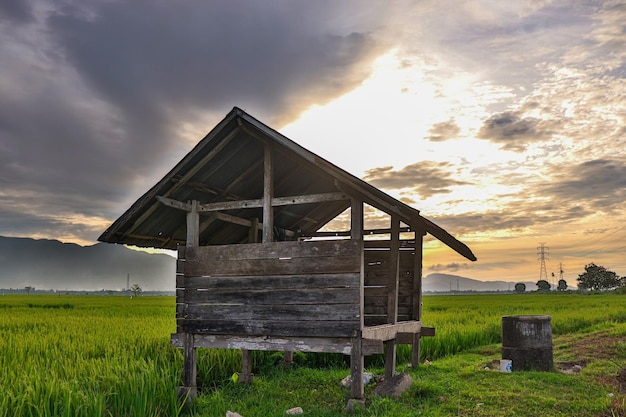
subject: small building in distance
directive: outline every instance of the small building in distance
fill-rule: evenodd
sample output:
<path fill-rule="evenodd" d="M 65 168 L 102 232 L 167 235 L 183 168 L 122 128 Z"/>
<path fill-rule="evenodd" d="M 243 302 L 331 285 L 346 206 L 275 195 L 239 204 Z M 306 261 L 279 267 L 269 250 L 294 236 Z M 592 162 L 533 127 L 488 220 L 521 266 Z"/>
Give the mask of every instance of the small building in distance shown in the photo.
<path fill-rule="evenodd" d="M 172 336 L 172 344 L 184 349 L 184 378 L 182 392 L 196 395 L 196 348 L 233 348 L 242 350 L 242 370 L 239 381 L 251 381 L 252 371 L 250 352 L 254 350 L 283 350 L 288 361 L 293 351 L 312 352 L 338 352 L 351 356 L 351 400 L 363 401 L 363 357 L 370 354 L 385 353 L 385 374 L 390 377 L 396 370 L 396 344 L 411 344 L 413 348 L 413 365 L 419 364 L 420 337 L 434 334 L 434 328 L 422 327 L 422 238 L 429 233 L 469 260 L 477 260 L 469 248 L 414 209 L 309 151 L 238 108 L 233 108 L 168 174 L 142 196 L 99 237 L 104 242 L 177 250 L 176 299 L 177 331 Z M 368 230 L 364 227 L 364 211 L 377 209 L 388 218 L 388 227 Z M 322 231 L 323 227 L 341 214 L 346 220 L 344 230 Z"/>

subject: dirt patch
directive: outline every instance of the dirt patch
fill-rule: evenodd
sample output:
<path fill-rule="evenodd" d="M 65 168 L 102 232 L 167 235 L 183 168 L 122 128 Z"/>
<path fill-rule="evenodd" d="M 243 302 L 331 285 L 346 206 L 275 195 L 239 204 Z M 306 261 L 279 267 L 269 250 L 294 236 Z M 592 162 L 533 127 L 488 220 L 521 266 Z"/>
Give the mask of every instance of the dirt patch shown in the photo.
<path fill-rule="evenodd" d="M 612 335 L 607 331 L 601 331 L 599 332 L 590 334 L 561 336 L 555 339 L 555 352 L 562 356 L 574 358 L 574 360 L 583 366 L 591 361 L 602 360 L 615 360 L 618 355 L 618 347 L 626 341 L 626 338 L 618 336 Z"/>
<path fill-rule="evenodd" d="M 598 383 L 606 386 L 613 390 L 611 394 L 611 406 L 609 411 L 597 417 L 626 417 L 626 358 L 624 354 L 624 347 L 626 343 L 626 337 L 613 335 L 608 331 L 601 331 L 596 333 L 561 336 L 555 338 L 554 349 L 555 354 L 565 358 L 571 358 L 571 361 L 560 361 L 555 363 L 556 368 L 567 373 L 577 373 L 573 371 L 577 365 L 582 369 L 593 362 L 598 361 L 610 361 L 616 364 L 619 371 L 593 377 Z M 572 371 L 567 371 L 569 366 Z"/>

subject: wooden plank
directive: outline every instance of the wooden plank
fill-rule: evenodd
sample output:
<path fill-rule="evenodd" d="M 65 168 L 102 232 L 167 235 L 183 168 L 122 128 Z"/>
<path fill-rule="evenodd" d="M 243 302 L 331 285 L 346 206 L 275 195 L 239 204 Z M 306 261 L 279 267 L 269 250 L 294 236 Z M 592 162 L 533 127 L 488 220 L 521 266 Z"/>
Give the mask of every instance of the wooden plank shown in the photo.
<path fill-rule="evenodd" d="M 332 321 L 359 320 L 359 305 L 355 304 L 295 305 L 284 304 L 278 305 L 240 305 L 188 304 L 182 313 L 181 318 L 193 320 L 209 318 L 213 320 L 228 320 L 241 321 L 256 320 L 295 321 L 300 320 L 304 322 L 321 320 Z M 177 308 L 177 317 L 179 312 Z"/>
<path fill-rule="evenodd" d="M 365 315 L 364 318 L 365 325 L 366 327 L 377 326 L 387 324 L 386 321 L 386 315 L 381 316 L 379 315 Z M 411 317 L 408 315 L 404 316 L 398 316 L 398 322 L 409 321 L 411 320 Z"/>
<path fill-rule="evenodd" d="M 217 261 L 209 263 L 186 259 L 184 267 L 185 274 L 189 276 L 249 276 L 280 275 L 311 274 L 341 273 L 356 272 L 360 269 L 360 259 L 353 256 L 338 256 L 334 257 L 304 258 L 289 258 L 291 257 L 245 260 Z"/>
<path fill-rule="evenodd" d="M 279 289 L 300 289 L 304 288 L 311 289 L 336 288 L 358 288 L 360 283 L 358 274 L 354 273 L 339 273 L 334 274 L 271 275 L 263 276 L 189 276 L 182 279 L 177 279 L 177 288 L 185 288 L 189 290 L 203 289 L 216 291 L 234 289 L 241 291 L 250 290 Z"/>
<path fill-rule="evenodd" d="M 336 192 L 332 193 L 323 193 L 303 195 L 279 197 L 275 197 L 271 198 L 271 207 L 329 202 L 347 200 L 351 198 L 345 193 L 341 192 Z M 264 203 L 264 199 L 251 199 L 247 200 L 241 200 L 216 202 L 199 205 L 199 212 L 202 213 L 231 210 L 257 208 L 262 208 Z M 173 203 L 165 204 L 174 207 L 181 208 L 177 205 L 184 205 L 185 203 L 176 202 L 172 200 Z M 160 202 L 163 197 L 158 197 Z M 178 203 L 176 206 L 172 205 Z"/>
<path fill-rule="evenodd" d="M 365 310 L 365 314 L 371 316 L 373 315 L 387 317 L 386 310 L 386 306 L 375 306 L 369 305 Z M 399 306 L 398 313 L 398 321 L 405 321 L 407 319 L 401 320 L 400 317 L 407 317 L 410 321 L 411 317 L 411 310 L 406 306 Z"/>
<path fill-rule="evenodd" d="M 216 291 L 185 290 L 184 295 L 185 303 L 228 304 L 271 304 L 275 305 L 300 304 L 358 304 L 360 292 L 358 288 L 334 288 L 332 289 L 290 289 L 268 290 L 240 291 L 236 290 L 215 292 Z"/>
<path fill-rule="evenodd" d="M 409 321 L 407 322 L 398 322 L 394 324 L 388 324 L 376 326 L 366 327 L 362 330 L 363 338 L 381 340 L 390 340 L 396 338 L 397 333 L 416 333 L 420 331 L 421 327 L 421 321 Z"/>
<path fill-rule="evenodd" d="M 291 338 L 268 336 L 240 336 L 218 335 L 205 335 L 199 334 L 194 337 L 196 347 L 207 348 L 246 349 L 250 350 L 275 351 L 285 350 L 305 352 L 334 353 L 350 354 L 351 350 L 351 338 L 335 338 L 325 337 L 313 338 L 309 337 Z M 171 335 L 171 345 L 179 348 L 183 348 L 183 334 L 176 333 Z M 374 341 L 374 343 L 370 343 L 370 350 L 375 350 L 375 343 L 379 341 Z"/>
<path fill-rule="evenodd" d="M 413 335 L 416 333 L 398 333 L 396 339 L 398 344 L 413 344 Z M 435 327 L 422 327 L 419 333 L 420 337 L 431 337 L 435 336 Z"/>
<path fill-rule="evenodd" d="M 247 260 L 271 258 L 290 257 L 309 258 L 307 257 L 350 256 L 360 257 L 361 253 L 361 242 L 349 240 L 333 240 L 331 241 L 305 241 L 283 242 L 271 242 L 259 244 L 235 245 L 226 245 L 204 246 L 186 250 L 184 259 L 202 262 L 210 262 L 230 260 Z"/>
<path fill-rule="evenodd" d="M 176 317 L 177 319 L 181 319 L 185 318 L 184 313 L 185 315 L 185 304 L 176 304 Z"/>
<path fill-rule="evenodd" d="M 266 336 L 264 335 L 291 337 L 348 337 L 359 329 L 360 321 L 308 321 L 304 322 L 300 320 L 292 321 L 275 321 L 271 320 L 263 321 L 259 320 L 251 321 L 217 320 L 209 319 L 200 320 L 183 320 L 180 324 L 184 332 L 207 334 L 243 335 Z"/>

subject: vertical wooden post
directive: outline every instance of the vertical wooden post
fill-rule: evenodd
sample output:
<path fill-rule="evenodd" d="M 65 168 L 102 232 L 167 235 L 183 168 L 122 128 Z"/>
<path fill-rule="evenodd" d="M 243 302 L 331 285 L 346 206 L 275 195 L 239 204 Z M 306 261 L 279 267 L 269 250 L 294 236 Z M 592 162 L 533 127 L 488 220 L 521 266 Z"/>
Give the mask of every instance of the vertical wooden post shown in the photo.
<path fill-rule="evenodd" d="M 252 366 L 252 356 L 251 351 L 246 349 L 241 349 L 242 357 L 242 371 L 238 375 L 238 382 L 243 383 L 251 383 L 253 379 Z M 254 218 L 251 220 L 251 224 L 249 232 L 249 243 L 253 244 L 258 243 L 258 225 L 259 221 L 258 218 Z"/>
<path fill-rule="evenodd" d="M 389 260 L 390 264 L 389 279 L 387 287 L 388 291 L 387 314 L 387 323 L 395 324 L 397 320 L 399 281 L 399 257 L 400 243 L 399 239 L 400 229 L 400 221 L 396 216 L 392 216 L 391 221 L 391 235 Z M 395 374 L 396 358 L 396 339 L 385 342 L 385 377 L 390 378 Z"/>
<path fill-rule="evenodd" d="M 269 144 L 265 144 L 264 155 L 264 175 L 263 198 L 263 243 L 272 242 L 273 240 L 273 228 L 274 224 L 272 203 L 274 183 L 273 178 L 273 162 L 271 146 Z"/>
<path fill-rule="evenodd" d="M 351 199 L 351 240 L 359 240 L 363 238 L 363 202 L 356 199 Z"/>
<path fill-rule="evenodd" d="M 364 368 L 364 357 L 362 347 L 362 330 L 364 325 L 363 310 L 364 299 L 363 301 L 364 269 L 363 263 L 364 255 L 365 254 L 361 253 L 361 276 L 359 292 L 360 292 L 360 310 L 359 314 L 360 318 L 360 330 L 354 332 L 351 342 L 351 395 L 347 407 L 347 411 L 353 411 L 356 407 L 365 407 L 363 378 Z M 361 200 L 351 199 L 351 239 L 356 240 L 363 240 L 363 203 Z"/>
<path fill-rule="evenodd" d="M 259 234 L 258 233 L 258 229 L 259 219 L 255 217 L 255 218 L 251 219 L 251 225 L 249 231 L 249 243 L 258 243 L 258 238 Z"/>
<path fill-rule="evenodd" d="M 184 336 L 184 372 L 183 381 L 184 385 L 179 392 L 179 396 L 183 394 L 189 399 L 194 399 L 197 395 L 197 372 L 196 353 L 196 349 L 194 346 L 194 337 L 192 333 L 187 332 Z"/>
<path fill-rule="evenodd" d="M 423 237 L 426 233 L 423 229 L 417 228 L 412 224 L 412 229 L 414 230 L 415 250 L 413 269 L 412 314 L 412 320 L 422 320 L 422 281 Z M 419 333 L 414 335 L 412 347 L 412 358 L 411 363 L 414 368 L 418 367 L 420 363 L 421 347 L 421 337 Z"/>
<path fill-rule="evenodd" d="M 192 401 L 197 395 L 197 373 L 196 350 L 194 343 L 194 334 L 185 331 L 184 338 L 184 363 L 183 382 L 184 386 L 179 389 L 179 396 Z M 195 247 L 199 246 L 199 224 L 198 201 L 195 200 L 191 202 L 191 209 L 187 214 L 187 228 L 186 247 Z"/>
<path fill-rule="evenodd" d="M 362 332 L 358 330 L 352 338 L 351 349 L 351 401 L 363 402 L 364 398 L 364 383 L 363 385 L 364 358 L 362 350 Z"/>
<path fill-rule="evenodd" d="M 187 228 L 186 247 L 195 247 L 199 246 L 199 219 L 198 206 L 199 204 L 197 200 L 193 200 L 191 203 L 191 210 L 187 214 Z"/>
<path fill-rule="evenodd" d="M 238 381 L 240 383 L 252 383 L 253 378 L 252 369 L 252 358 L 251 351 L 246 349 L 242 349 L 242 372 L 237 375 L 239 376 Z"/>

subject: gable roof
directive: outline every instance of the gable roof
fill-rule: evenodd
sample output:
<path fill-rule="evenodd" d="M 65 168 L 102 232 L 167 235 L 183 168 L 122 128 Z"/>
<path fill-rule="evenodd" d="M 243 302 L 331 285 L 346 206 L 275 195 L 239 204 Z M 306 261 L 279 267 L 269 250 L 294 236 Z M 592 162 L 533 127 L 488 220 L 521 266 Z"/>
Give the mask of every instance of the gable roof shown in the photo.
<path fill-rule="evenodd" d="M 275 198 L 333 193 L 338 197 L 325 202 L 314 198 L 311 203 L 274 206 L 274 226 L 282 230 L 294 231 L 309 237 L 349 207 L 351 198 L 356 198 L 389 214 L 398 216 L 407 225 L 425 230 L 468 259 L 477 260 L 470 249 L 431 221 L 421 216 L 418 211 L 325 160 L 262 123 L 236 106 L 162 179 L 142 196 L 97 239 L 101 241 L 156 248 L 175 249 L 178 244 L 184 244 L 186 237 L 186 212 L 161 202 L 164 198 L 182 202 L 197 200 L 202 204 L 223 203 L 224 209 L 209 216 L 201 216 L 200 245 L 243 243 L 247 241 L 251 220 L 262 218 L 262 208 L 254 204 L 244 208 L 227 203 L 245 200 L 258 200 L 263 198 L 264 144 L 270 144 L 273 153 L 274 187 Z"/>

